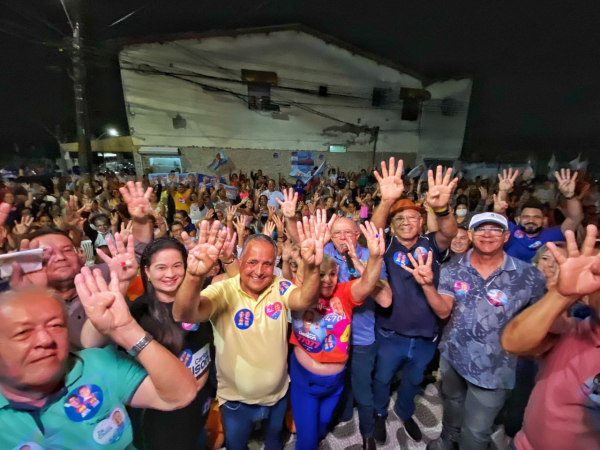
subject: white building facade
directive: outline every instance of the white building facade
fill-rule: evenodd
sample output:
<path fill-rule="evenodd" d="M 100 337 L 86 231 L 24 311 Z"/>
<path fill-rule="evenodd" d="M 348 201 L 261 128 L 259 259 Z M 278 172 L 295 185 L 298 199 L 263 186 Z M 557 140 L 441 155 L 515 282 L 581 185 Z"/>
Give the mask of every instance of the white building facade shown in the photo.
<path fill-rule="evenodd" d="M 290 173 L 291 151 L 311 151 L 331 165 L 347 172 L 369 167 L 393 155 L 412 165 L 426 158 L 441 159 L 458 159 L 462 149 L 472 85 L 470 78 L 430 82 L 421 75 L 323 34 L 299 25 L 291 25 L 194 36 L 180 36 L 163 41 L 128 45 L 120 52 L 120 65 L 130 133 L 140 152 L 135 154 L 138 170 L 162 172 L 179 164 L 182 171 L 206 172 L 217 151 L 222 150 L 230 160 L 221 170 L 248 171 L 260 168 L 271 176 Z"/>

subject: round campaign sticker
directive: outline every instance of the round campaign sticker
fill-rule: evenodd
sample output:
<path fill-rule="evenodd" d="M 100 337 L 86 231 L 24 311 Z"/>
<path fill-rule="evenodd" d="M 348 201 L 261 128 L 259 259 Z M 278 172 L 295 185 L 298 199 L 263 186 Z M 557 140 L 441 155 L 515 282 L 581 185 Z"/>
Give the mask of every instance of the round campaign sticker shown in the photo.
<path fill-rule="evenodd" d="M 110 413 L 108 417 L 103 420 L 94 428 L 93 437 L 96 442 L 103 445 L 115 443 L 121 439 L 127 423 L 128 417 L 124 411 L 119 408 L 115 408 Z"/>
<path fill-rule="evenodd" d="M 465 282 L 456 280 L 454 284 L 454 290 L 457 295 L 462 296 L 466 295 L 470 289 L 470 285 Z"/>
<path fill-rule="evenodd" d="M 241 309 L 235 314 L 234 319 L 236 327 L 242 330 L 248 329 L 252 325 L 254 317 L 252 312 L 248 309 Z"/>
<path fill-rule="evenodd" d="M 202 416 L 205 416 L 209 411 L 212 404 L 213 397 L 208 397 L 205 402 L 203 406 L 202 412 Z"/>
<path fill-rule="evenodd" d="M 281 314 L 281 312 L 283 308 L 281 302 L 277 302 L 273 304 L 269 304 L 265 306 L 265 311 L 268 317 L 275 320 L 278 319 Z"/>
<path fill-rule="evenodd" d="M 523 231 L 521 230 L 517 230 L 514 232 L 514 236 L 519 239 L 522 239 L 525 235 Z"/>
<path fill-rule="evenodd" d="M 403 252 L 399 251 L 394 254 L 394 262 L 396 265 L 403 266 L 407 265 L 409 262 L 407 255 Z"/>
<path fill-rule="evenodd" d="M 184 204 L 186 203 L 186 198 L 182 197 L 179 197 L 178 202 Z"/>
<path fill-rule="evenodd" d="M 488 291 L 486 295 L 489 303 L 493 306 L 497 307 L 506 305 L 508 301 L 506 294 L 502 291 L 497 289 L 493 289 Z"/>
<path fill-rule="evenodd" d="M 288 281 L 280 281 L 279 284 L 279 293 L 280 295 L 284 295 L 287 290 L 288 290 L 292 283 Z"/>
<path fill-rule="evenodd" d="M 418 251 L 420 250 L 424 263 L 427 259 L 428 254 L 428 250 L 425 247 L 421 246 L 420 246 L 413 252 L 413 256 L 416 261 L 418 261 Z"/>
<path fill-rule="evenodd" d="M 65 412 L 68 418 L 75 422 L 81 422 L 85 420 L 88 420 L 95 416 L 101 407 L 103 400 L 103 393 L 99 386 L 92 384 L 86 384 L 78 387 L 73 390 L 67 395 L 64 407 Z"/>
<path fill-rule="evenodd" d="M 193 357 L 193 352 L 188 349 L 184 349 L 179 355 L 179 359 L 187 366 L 185 367 L 189 367 L 192 361 Z"/>
<path fill-rule="evenodd" d="M 11 450 L 45 450 L 41 446 L 34 442 L 25 442 L 18 445 Z"/>
<path fill-rule="evenodd" d="M 188 331 L 196 331 L 199 329 L 199 325 L 194 323 L 181 323 L 182 328 Z"/>
<path fill-rule="evenodd" d="M 323 349 L 326 353 L 331 351 L 335 348 L 336 344 L 336 339 L 334 335 L 332 334 L 328 334 L 323 343 Z"/>
<path fill-rule="evenodd" d="M 543 245 L 541 241 L 536 241 L 528 247 L 531 249 L 537 249 Z"/>

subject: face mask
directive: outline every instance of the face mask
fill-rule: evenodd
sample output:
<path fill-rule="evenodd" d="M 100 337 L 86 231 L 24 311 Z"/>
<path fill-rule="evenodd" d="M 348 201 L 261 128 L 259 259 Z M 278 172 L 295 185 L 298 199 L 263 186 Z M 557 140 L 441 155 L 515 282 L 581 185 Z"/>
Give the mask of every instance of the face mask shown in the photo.
<path fill-rule="evenodd" d="M 459 217 L 463 217 L 467 215 L 467 210 L 465 209 L 458 209 L 460 210 L 456 210 L 456 215 Z"/>

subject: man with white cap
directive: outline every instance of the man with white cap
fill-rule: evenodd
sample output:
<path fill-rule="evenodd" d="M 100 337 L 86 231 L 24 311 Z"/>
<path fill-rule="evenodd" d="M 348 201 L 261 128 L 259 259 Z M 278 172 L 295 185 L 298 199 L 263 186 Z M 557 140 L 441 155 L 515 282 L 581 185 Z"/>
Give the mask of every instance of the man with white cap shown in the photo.
<path fill-rule="evenodd" d="M 428 449 L 453 449 L 457 443 L 461 450 L 486 450 L 489 446 L 494 420 L 505 402 L 506 392 L 514 387 L 515 379 L 516 358 L 504 351 L 500 343 L 501 332 L 509 321 L 526 307 L 540 299 L 545 293 L 545 279 L 541 272 L 529 264 L 508 255 L 502 249 L 510 235 L 507 219 L 502 215 L 490 212 L 475 215 L 471 220 L 468 232 L 474 246 L 459 262 L 442 267 L 437 291 L 426 287 L 434 282 L 429 258 L 421 258 L 413 263 L 414 269 L 408 269 L 423 287 L 429 301 L 451 302 L 453 306 L 450 322 L 444 329 L 440 347 L 441 354 L 440 369 L 442 375 L 443 419 L 443 429 L 441 438 L 428 444 Z"/>

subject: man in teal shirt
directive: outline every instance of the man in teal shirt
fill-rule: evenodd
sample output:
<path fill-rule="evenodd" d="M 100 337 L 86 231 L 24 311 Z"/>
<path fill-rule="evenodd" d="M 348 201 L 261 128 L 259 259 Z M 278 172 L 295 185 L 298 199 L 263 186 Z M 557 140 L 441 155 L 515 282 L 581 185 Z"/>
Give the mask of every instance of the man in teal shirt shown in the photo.
<path fill-rule="evenodd" d="M 197 395 L 198 383 L 187 367 L 143 330 L 131 316 L 119 289 L 114 272 L 110 287 L 106 285 L 99 270 L 93 274 L 85 267 L 75 280 L 77 291 L 89 319 L 97 330 L 128 351 L 134 358 L 112 347 L 69 353 L 69 339 L 66 323 L 66 311 L 63 304 L 42 290 L 31 289 L 11 291 L 0 297 L 0 449 L 102 449 L 111 450 L 132 448 L 133 437 L 131 423 L 126 412 L 125 406 L 166 410 L 178 409 L 188 404 Z"/>

